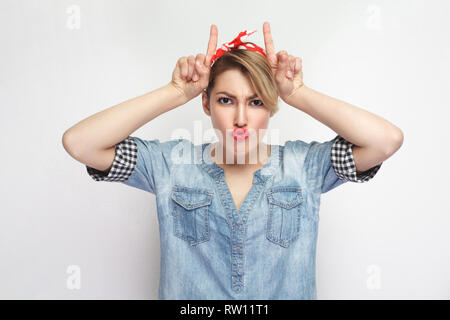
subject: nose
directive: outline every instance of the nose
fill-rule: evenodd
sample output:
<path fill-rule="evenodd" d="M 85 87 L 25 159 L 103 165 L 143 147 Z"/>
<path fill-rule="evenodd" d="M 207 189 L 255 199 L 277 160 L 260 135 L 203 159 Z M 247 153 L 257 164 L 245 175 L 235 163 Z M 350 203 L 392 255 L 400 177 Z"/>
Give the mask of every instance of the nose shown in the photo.
<path fill-rule="evenodd" d="M 247 109 L 245 103 L 240 103 L 237 108 L 236 110 L 235 121 L 235 126 L 240 128 L 248 126 L 247 125 L 248 120 L 247 113 Z"/>

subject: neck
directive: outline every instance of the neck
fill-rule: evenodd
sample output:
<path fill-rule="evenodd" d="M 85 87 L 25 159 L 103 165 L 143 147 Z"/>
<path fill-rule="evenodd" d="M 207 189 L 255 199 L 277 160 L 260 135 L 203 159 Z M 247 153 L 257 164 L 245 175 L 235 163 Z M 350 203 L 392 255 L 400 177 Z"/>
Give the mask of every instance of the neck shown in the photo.
<path fill-rule="evenodd" d="M 256 151 L 246 152 L 245 157 L 245 162 L 241 159 L 236 159 L 238 158 L 236 153 L 234 153 L 232 162 L 231 164 L 229 159 L 227 162 L 226 155 L 226 151 L 220 143 L 217 143 L 212 146 L 212 150 L 210 155 L 212 160 L 220 167 L 225 168 L 246 169 L 250 169 L 259 168 L 265 165 L 269 161 L 271 154 L 271 146 L 263 143 L 257 145 Z M 220 150 L 220 148 L 223 150 L 222 155 L 222 159 L 220 162 L 220 155 L 219 151 L 216 155 L 216 150 Z M 252 152 L 257 153 L 254 155 L 252 155 L 251 160 L 253 162 L 250 162 L 250 154 L 248 154 Z M 257 159 L 255 164 L 255 158 Z"/>

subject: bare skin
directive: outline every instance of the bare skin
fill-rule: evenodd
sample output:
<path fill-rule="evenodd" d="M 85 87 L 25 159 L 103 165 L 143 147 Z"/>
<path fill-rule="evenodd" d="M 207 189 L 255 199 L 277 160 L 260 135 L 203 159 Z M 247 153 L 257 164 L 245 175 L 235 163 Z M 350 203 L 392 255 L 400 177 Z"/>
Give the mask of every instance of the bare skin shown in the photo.
<path fill-rule="evenodd" d="M 238 164 L 230 165 L 225 164 L 224 160 L 221 164 L 215 157 L 215 151 L 213 148 L 211 152 L 211 157 L 214 162 L 220 167 L 224 169 L 225 179 L 231 194 L 237 210 L 239 210 L 241 205 L 253 184 L 254 172 L 261 168 L 266 164 L 270 157 L 271 152 L 271 148 L 269 145 L 267 148 L 267 155 L 263 159 L 259 159 L 258 164 Z"/>
<path fill-rule="evenodd" d="M 239 208 L 253 184 L 254 172 L 262 167 L 269 160 L 271 149 L 261 142 L 260 129 L 267 129 L 271 115 L 270 111 L 255 94 L 255 91 L 247 77 L 238 70 L 229 70 L 218 76 L 215 80 L 215 85 L 212 91 L 209 105 L 205 90 L 209 80 L 211 57 L 216 53 L 218 33 L 216 25 L 211 25 L 210 34 L 206 56 L 202 54 L 181 58 L 173 75 L 172 83 L 188 101 L 201 93 L 204 112 L 210 117 L 214 128 L 220 132 L 218 147 L 223 150 L 224 159 L 217 160 L 214 151 L 211 157 L 216 164 L 224 169 L 225 178 L 237 209 Z M 299 61 L 285 57 L 286 62 L 286 68 L 281 68 L 281 62 L 280 57 L 283 52 L 275 53 L 269 25 L 266 21 L 263 26 L 266 51 L 269 63 L 276 77 L 277 85 L 283 84 L 281 92 L 288 97 L 296 88 L 291 81 L 287 84 L 281 80 L 288 77 L 287 70 L 296 71 L 300 69 Z M 221 137 L 230 137 L 231 131 L 237 128 L 245 128 L 253 131 L 256 137 L 256 142 L 248 142 L 252 139 L 238 142 L 227 151 Z M 259 158 L 259 152 L 257 152 L 258 158 L 256 164 L 249 161 L 249 153 L 262 147 L 267 153 L 266 157 Z M 245 154 L 245 161 L 242 165 L 237 159 L 240 152 Z M 245 143 L 245 151 L 238 150 L 237 144 Z M 227 163 L 226 158 L 227 153 L 231 154 L 234 161 Z M 294 81 L 297 87 L 302 84 Z"/>
<path fill-rule="evenodd" d="M 220 167 L 224 169 L 225 180 L 238 211 L 241 205 L 253 184 L 254 172 L 266 164 L 270 157 L 271 147 L 261 141 L 263 130 L 266 130 L 270 117 L 270 111 L 257 97 L 253 99 L 248 98 L 255 93 L 248 78 L 237 70 L 228 70 L 216 78 L 216 84 L 211 93 L 210 105 L 208 105 L 205 92 L 203 96 L 203 105 L 205 113 L 210 116 L 214 127 L 219 133 L 219 141 L 212 146 L 211 159 Z M 232 137 L 231 131 L 235 128 L 247 128 L 254 139 L 249 138 L 241 141 L 235 141 Z M 224 142 L 224 137 L 232 141 L 232 145 L 227 146 Z M 235 98 L 219 93 L 223 91 L 230 92 Z M 256 157 L 255 161 L 250 161 L 252 151 Z M 216 147 L 223 152 L 216 154 Z M 221 154 L 222 159 L 218 158 Z"/>

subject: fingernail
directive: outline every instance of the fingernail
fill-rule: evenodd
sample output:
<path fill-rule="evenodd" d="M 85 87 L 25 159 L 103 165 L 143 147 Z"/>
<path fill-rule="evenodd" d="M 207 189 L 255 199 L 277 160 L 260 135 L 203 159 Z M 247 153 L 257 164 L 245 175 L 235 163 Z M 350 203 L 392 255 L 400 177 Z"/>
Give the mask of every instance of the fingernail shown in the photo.
<path fill-rule="evenodd" d="M 197 81 L 198 79 L 197 75 L 194 75 L 193 78 L 194 81 Z"/>
<path fill-rule="evenodd" d="M 289 71 L 287 71 L 287 75 L 290 79 L 292 77 L 292 73 L 289 69 Z"/>

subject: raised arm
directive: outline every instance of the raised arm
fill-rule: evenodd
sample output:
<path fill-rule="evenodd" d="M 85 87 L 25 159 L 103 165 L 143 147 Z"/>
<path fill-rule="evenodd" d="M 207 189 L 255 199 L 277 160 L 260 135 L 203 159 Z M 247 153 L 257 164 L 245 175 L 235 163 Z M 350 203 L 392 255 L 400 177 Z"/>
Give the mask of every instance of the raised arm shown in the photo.
<path fill-rule="evenodd" d="M 126 138 L 133 132 L 159 115 L 164 113 L 181 105 L 186 102 L 182 95 L 170 83 L 160 88 L 131 99 L 92 115 L 74 125 L 65 132 L 62 139 L 64 147 L 69 154 L 78 160 L 81 161 L 90 155 L 112 148 L 118 143 Z"/>
<path fill-rule="evenodd" d="M 65 132 L 62 139 L 63 145 L 66 151 L 77 160 L 99 170 L 107 170 L 111 165 L 114 159 L 114 146 L 125 139 L 140 127 L 162 114 L 184 104 L 198 95 L 208 84 L 210 69 L 209 60 L 215 51 L 217 43 L 217 29 L 216 25 L 211 25 L 209 42 L 206 55 L 198 54 L 196 58 L 192 56 L 179 58 L 173 72 L 171 82 L 161 88 L 131 99 L 92 115 L 74 125 Z"/>

